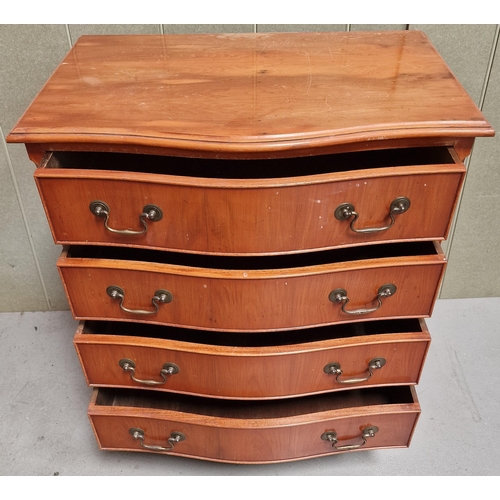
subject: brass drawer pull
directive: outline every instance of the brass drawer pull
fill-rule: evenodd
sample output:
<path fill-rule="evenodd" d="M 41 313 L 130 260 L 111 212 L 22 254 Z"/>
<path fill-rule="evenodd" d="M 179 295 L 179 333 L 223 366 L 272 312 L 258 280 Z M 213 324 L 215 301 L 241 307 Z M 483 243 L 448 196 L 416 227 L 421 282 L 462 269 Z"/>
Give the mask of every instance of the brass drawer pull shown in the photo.
<path fill-rule="evenodd" d="M 170 451 L 174 449 L 175 444 L 186 439 L 185 435 L 179 432 L 171 432 L 170 436 L 167 441 L 170 446 L 166 447 L 155 445 L 148 445 L 144 443 L 145 437 L 144 431 L 139 428 L 130 428 L 129 432 L 135 440 L 139 440 L 141 446 L 146 449 L 156 451 Z"/>
<path fill-rule="evenodd" d="M 157 205 L 147 205 L 143 208 L 143 212 L 138 216 L 144 228 L 140 231 L 136 231 L 128 229 L 119 230 L 109 227 L 108 223 L 110 210 L 106 203 L 94 199 L 89 206 L 91 212 L 96 216 L 105 218 L 104 222 L 104 226 L 110 233 L 125 235 L 141 235 L 146 233 L 148 229 L 147 222 L 148 220 L 154 222 L 161 220 L 163 216 L 162 210 Z"/>
<path fill-rule="evenodd" d="M 112 285 L 107 288 L 106 292 L 111 298 L 120 300 L 119 307 L 125 312 L 130 314 L 143 315 L 152 315 L 157 313 L 159 309 L 159 303 L 168 303 L 172 302 L 173 298 L 172 294 L 166 290 L 157 290 L 151 300 L 156 310 L 151 311 L 143 310 L 134 310 L 126 308 L 123 304 L 125 296 L 125 292 L 118 286 Z"/>
<path fill-rule="evenodd" d="M 324 368 L 324 372 L 331 375 L 335 375 L 337 383 L 348 384 L 354 384 L 362 382 L 369 380 L 372 376 L 374 371 L 382 368 L 386 364 L 386 360 L 383 358 L 374 358 L 369 362 L 368 367 L 368 374 L 365 378 L 360 378 L 340 379 L 343 373 L 340 363 L 335 362 L 327 364 Z"/>
<path fill-rule="evenodd" d="M 339 220 L 346 220 L 354 216 L 350 224 L 350 229 L 356 233 L 366 234 L 384 231 L 390 229 L 395 223 L 395 216 L 406 212 L 410 207 L 410 200 L 405 197 L 399 197 L 392 201 L 389 211 L 389 216 L 391 220 L 389 225 L 382 227 L 359 229 L 355 229 L 354 224 L 359 216 L 354 207 L 351 203 L 344 203 L 338 206 L 335 211 L 335 217 Z"/>
<path fill-rule="evenodd" d="M 119 365 L 124 371 L 129 373 L 132 380 L 139 383 L 150 386 L 162 385 L 166 383 L 169 376 L 179 373 L 179 368 L 176 364 L 172 363 L 165 363 L 159 373 L 163 380 L 162 381 L 146 380 L 142 380 L 135 377 L 135 370 L 136 366 L 134 361 L 126 358 L 119 360 Z"/>
<path fill-rule="evenodd" d="M 368 438 L 373 438 L 378 431 L 378 427 L 374 426 L 370 426 L 363 429 L 361 435 L 362 443 L 352 445 L 336 446 L 338 441 L 337 434 L 334 430 L 328 431 L 322 434 L 321 439 L 327 441 L 331 443 L 333 448 L 338 451 L 345 451 L 359 448 L 365 445 Z"/>
<path fill-rule="evenodd" d="M 346 290 L 341 288 L 336 289 L 332 291 L 329 295 L 329 299 L 333 302 L 342 303 L 342 311 L 347 314 L 354 315 L 358 315 L 371 313 L 377 311 L 382 305 L 382 298 L 390 297 L 396 293 L 397 289 L 395 285 L 391 284 L 385 284 L 378 289 L 376 300 L 377 298 L 378 303 L 376 307 L 369 309 L 359 309 L 350 311 L 345 308 L 349 301 Z"/>

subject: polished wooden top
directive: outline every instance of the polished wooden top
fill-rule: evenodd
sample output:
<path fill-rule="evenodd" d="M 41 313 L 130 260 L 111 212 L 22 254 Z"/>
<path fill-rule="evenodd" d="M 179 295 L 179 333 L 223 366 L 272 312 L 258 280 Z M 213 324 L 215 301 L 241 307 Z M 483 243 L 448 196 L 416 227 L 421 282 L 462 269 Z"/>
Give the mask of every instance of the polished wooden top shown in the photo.
<path fill-rule="evenodd" d="M 195 35 L 82 36 L 65 58 L 8 137 L 8 142 L 120 144 L 205 151 L 238 151 L 263 152 L 296 147 L 316 147 L 376 140 L 430 137 L 469 137 L 494 135 L 492 129 L 423 33 L 418 31 L 393 31 L 387 32 L 294 33 Z"/>

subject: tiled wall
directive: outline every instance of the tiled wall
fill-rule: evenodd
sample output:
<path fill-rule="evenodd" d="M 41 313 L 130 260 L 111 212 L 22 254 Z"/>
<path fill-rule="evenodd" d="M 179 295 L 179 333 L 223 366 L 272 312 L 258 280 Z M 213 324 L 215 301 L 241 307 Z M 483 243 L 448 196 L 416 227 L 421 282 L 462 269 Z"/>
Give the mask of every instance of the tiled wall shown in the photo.
<path fill-rule="evenodd" d="M 61 25 L 0 25 L 0 89 L 1 95 L 0 124 L 0 311 L 26 311 L 67 309 L 68 305 L 55 266 L 60 247 L 54 245 L 32 177 L 34 166 L 27 158 L 23 145 L 5 144 L 5 137 L 73 43 L 83 34 L 105 34 L 242 32 L 419 29 L 426 32 L 455 74 L 498 132 L 498 138 L 478 139 L 468 163 L 468 176 L 451 237 L 444 247 L 450 259 L 440 298 L 500 296 L 500 271 L 499 266 L 500 232 L 497 228 L 500 211 L 500 170 L 497 165 L 500 153 L 500 49 L 496 52 L 499 30 L 497 25 L 255 25 Z"/>

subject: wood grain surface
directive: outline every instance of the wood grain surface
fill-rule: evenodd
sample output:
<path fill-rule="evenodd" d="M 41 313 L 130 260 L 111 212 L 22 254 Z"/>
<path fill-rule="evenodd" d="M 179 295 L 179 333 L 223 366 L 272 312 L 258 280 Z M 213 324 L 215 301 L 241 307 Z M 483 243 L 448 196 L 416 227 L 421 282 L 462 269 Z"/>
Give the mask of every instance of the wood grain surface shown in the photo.
<path fill-rule="evenodd" d="M 432 153 L 422 150 L 393 151 L 389 154 L 375 153 L 313 157 L 296 164 L 290 160 L 258 163 L 246 168 L 236 161 L 231 163 L 205 160 L 207 164 L 180 162 L 179 166 L 172 160 L 137 155 L 133 158 L 108 156 L 59 159 L 54 155 L 48 157 L 42 168 L 37 169 L 35 176 L 55 242 L 61 244 L 79 244 L 122 245 L 187 252 L 219 254 L 265 254 L 298 252 L 387 241 L 407 241 L 416 239 L 441 240 L 446 237 L 455 205 L 465 173 L 465 168 L 453 151 L 438 148 Z M 88 206 L 95 200 L 104 201 L 110 209 L 110 228 L 143 230 L 139 217 L 145 205 L 156 204 L 163 212 L 163 218 L 156 222 L 148 222 L 148 231 L 142 235 L 117 235 L 105 229 L 103 218 L 93 215 Z M 403 196 L 411 200 L 410 210 L 396 217 L 394 225 L 386 231 L 363 234 L 353 232 L 350 227 L 351 220 L 336 220 L 335 210 L 341 203 L 351 203 L 360 215 L 354 229 L 386 227 L 390 221 L 389 212 L 392 201 Z M 150 173 L 165 171 L 179 173 L 185 169 L 187 176 Z M 240 177 L 247 174 L 247 178 L 214 178 L 217 175 Z M 250 178 L 273 174 L 275 178 Z M 192 177 L 200 170 L 204 177 Z M 327 173 L 306 174 L 314 170 Z"/>
<path fill-rule="evenodd" d="M 234 262 L 222 259 L 222 268 L 208 268 L 133 260 L 142 251 L 130 249 L 130 257 L 117 260 L 117 249 L 109 249 L 115 258 L 84 257 L 90 248 L 74 248 L 75 252 L 80 252 L 77 258 L 65 249 L 57 263 L 74 317 L 78 319 L 113 319 L 125 321 L 139 321 L 212 330 L 257 331 L 288 329 L 381 318 L 411 317 L 428 317 L 431 313 L 444 270 L 446 261 L 438 244 L 429 243 L 429 254 L 372 258 L 279 269 L 229 269 Z M 363 315 L 350 315 L 341 311 L 341 304 L 329 301 L 329 293 L 338 288 L 345 288 L 350 299 L 348 310 L 375 307 L 378 288 L 387 283 L 394 283 L 398 289 L 396 294 L 383 300 L 382 306 L 375 312 Z M 156 290 L 165 289 L 173 295 L 173 302 L 161 304 L 156 314 L 146 315 L 131 314 L 120 310 L 119 301 L 108 296 L 105 290 L 112 285 L 119 286 L 125 293 L 124 308 L 153 311 L 152 298 Z M 375 249 L 382 252 L 386 249 L 378 244 Z M 304 255 L 302 259 L 308 260 L 310 255 Z M 406 248 L 410 244 L 399 244 Z"/>
<path fill-rule="evenodd" d="M 292 156 L 293 150 L 367 141 L 428 137 L 469 137 L 493 135 L 493 130 L 423 33 L 411 30 L 404 31 L 353 33 L 275 33 L 210 35 L 83 36 L 76 43 L 7 138 L 8 142 L 133 145 L 140 147 L 162 147 L 190 151 L 215 151 L 219 154 L 286 151 Z"/>
<path fill-rule="evenodd" d="M 325 399 L 302 398 L 259 404 L 231 407 L 212 405 L 207 409 L 197 406 L 199 413 L 189 411 L 189 403 L 180 404 L 173 398 L 164 401 L 169 407 L 146 407 L 147 396 L 140 403 L 134 395 L 119 401 L 100 401 L 99 389 L 95 389 L 88 413 L 101 448 L 111 450 L 145 451 L 129 432 L 129 428 L 141 428 L 144 432 L 145 444 L 167 446 L 167 440 L 171 432 L 182 432 L 187 439 L 175 445 L 174 451 L 162 453 L 226 462 L 243 463 L 266 463 L 302 459 L 342 452 L 333 450 L 331 444 L 321 439 L 323 432 L 334 430 L 338 436 L 338 446 L 360 444 L 362 430 L 368 426 L 377 426 L 380 430 L 358 450 L 381 448 L 408 447 L 420 411 L 420 407 L 413 388 L 402 388 L 410 397 L 399 400 L 387 399 L 387 393 L 382 394 L 364 391 L 347 391 L 331 395 Z"/>
<path fill-rule="evenodd" d="M 414 384 L 418 382 L 430 341 L 430 336 L 422 319 L 419 331 L 406 331 L 404 322 L 399 333 L 368 334 L 361 326 L 360 332 L 366 335 L 351 336 L 293 344 L 294 335 L 290 335 L 290 343 L 285 345 L 270 345 L 247 347 L 238 346 L 237 334 L 224 345 L 210 345 L 210 334 L 206 334 L 206 344 L 168 339 L 169 331 L 165 331 L 166 338 L 147 337 L 148 330 L 147 325 L 135 324 L 136 336 L 121 335 L 120 323 L 113 326 L 114 334 L 97 333 L 85 333 L 85 326 L 81 323 L 74 338 L 74 343 L 89 385 L 93 386 L 141 388 L 229 399 L 266 399 L 295 396 L 370 386 Z M 120 359 L 131 359 L 136 365 L 135 378 L 143 380 L 161 382 L 160 371 L 165 363 L 175 363 L 179 368 L 179 373 L 168 377 L 165 384 L 153 386 L 136 382 L 119 365 Z M 324 366 L 334 362 L 339 363 L 343 372 L 339 380 L 344 381 L 360 378 L 368 379 L 357 384 L 337 382 L 335 376 L 324 372 Z M 373 370 L 373 376 L 369 378 L 368 366 L 371 360 L 382 356 L 387 362 L 381 369 Z M 352 329 L 346 324 L 345 335 L 349 335 Z M 334 329 L 331 334 L 341 335 Z M 314 332 L 307 332 L 313 338 Z"/>
<path fill-rule="evenodd" d="M 37 168 L 35 177 L 55 242 L 65 246 L 57 264 L 74 318 L 83 320 L 73 340 L 88 383 L 95 386 L 88 413 L 101 449 L 148 451 L 130 435 L 130 428 L 143 428 L 145 444 L 166 446 L 170 432 L 182 432 L 187 437 L 166 454 L 235 463 L 272 463 L 340 453 L 320 437 L 325 431 L 336 431 L 340 446 L 350 445 L 359 450 L 408 446 L 421 410 L 413 386 L 418 382 L 431 338 L 422 319 L 431 315 L 447 262 L 438 241 L 446 238 L 465 174 L 464 160 L 477 137 L 494 136 L 494 131 L 423 33 L 412 30 L 382 32 L 221 34 L 215 35 L 81 36 L 7 137 L 7 142 L 24 143 Z M 390 202 L 404 196 L 411 200 L 410 210 L 397 216 L 393 226 L 378 233 L 358 234 L 333 216 L 340 203 L 351 203 L 358 214 L 357 229 L 387 226 Z M 115 235 L 88 208 L 97 199 L 109 205 L 109 228 L 138 231 L 144 205 L 157 204 L 164 214 L 160 222 L 149 222 L 144 235 Z M 371 358 L 382 357 L 388 362 L 369 379 L 347 387 L 323 370 L 328 363 L 340 363 L 343 379 L 364 378 Z M 158 381 L 164 363 L 175 363 L 180 370 L 159 387 L 135 381 L 118 364 L 123 357 L 134 361 L 138 379 Z M 377 294 L 382 285 L 396 285 L 396 293 L 377 302 Z M 377 425 L 379 432 L 360 447 L 364 427 Z M 173 300 L 155 306 L 155 291 L 167 289 Z M 111 284 L 124 290 L 121 299 L 110 297 L 106 290 Z M 331 297 L 336 288 L 349 298 L 338 301 Z M 95 329 L 100 321 L 112 330 Z"/>

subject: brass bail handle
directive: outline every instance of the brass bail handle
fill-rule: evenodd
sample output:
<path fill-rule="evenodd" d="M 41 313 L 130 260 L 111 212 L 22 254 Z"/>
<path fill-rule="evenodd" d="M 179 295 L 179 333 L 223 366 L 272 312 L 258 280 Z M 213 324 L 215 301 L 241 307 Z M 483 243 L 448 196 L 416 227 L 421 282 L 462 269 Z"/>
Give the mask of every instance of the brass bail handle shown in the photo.
<path fill-rule="evenodd" d="M 373 375 L 374 371 L 382 368 L 386 363 L 385 358 L 379 357 L 370 360 L 367 370 L 368 372 L 367 376 L 360 378 L 354 378 L 342 379 L 340 378 L 343 374 L 340 363 L 336 362 L 331 363 L 327 364 L 324 368 L 324 372 L 330 375 L 335 375 L 337 383 L 346 384 L 354 384 L 363 382 L 369 380 Z"/>
<path fill-rule="evenodd" d="M 382 305 L 382 299 L 393 296 L 397 292 L 397 287 L 393 284 L 386 284 L 381 286 L 378 290 L 376 298 L 377 302 L 377 306 L 373 308 L 367 309 L 363 308 L 355 310 L 347 310 L 346 307 L 349 302 L 346 290 L 342 288 L 334 289 L 329 295 L 329 299 L 331 302 L 342 303 L 342 312 L 351 315 L 361 315 L 371 313 L 377 311 Z"/>
<path fill-rule="evenodd" d="M 165 363 L 159 373 L 163 381 L 148 380 L 144 380 L 136 378 L 135 375 L 136 366 L 135 362 L 127 358 L 119 359 L 119 365 L 124 371 L 129 373 L 132 380 L 138 383 L 143 384 L 149 386 L 153 386 L 164 385 L 167 381 L 168 377 L 175 374 L 179 373 L 179 368 L 176 364 L 172 363 Z"/>
<path fill-rule="evenodd" d="M 379 430 L 377 426 L 370 426 L 363 429 L 361 436 L 362 442 L 358 444 L 350 445 L 337 446 L 338 441 L 337 434 L 334 430 L 328 431 L 322 434 L 321 439 L 325 441 L 329 442 L 336 451 L 344 451 L 356 449 L 364 446 L 369 438 L 373 438 Z"/>
<path fill-rule="evenodd" d="M 125 297 L 125 293 L 121 287 L 114 285 L 107 287 L 106 291 L 107 295 L 113 299 L 120 300 L 119 305 L 122 311 L 130 314 L 141 315 L 153 315 L 159 312 L 159 304 L 172 302 L 173 298 L 171 292 L 164 290 L 157 290 L 154 295 L 151 299 L 151 301 L 155 309 L 151 311 L 145 310 L 135 310 L 126 308 L 123 304 Z"/>
<path fill-rule="evenodd" d="M 180 432 L 171 432 L 170 436 L 167 440 L 168 445 L 170 445 L 166 447 L 157 445 L 151 445 L 145 444 L 145 434 L 143 430 L 139 428 L 130 428 L 129 432 L 135 440 L 139 440 L 140 445 L 144 448 L 149 450 L 158 451 L 172 451 L 177 443 L 185 440 L 186 438 L 184 434 Z"/>
<path fill-rule="evenodd" d="M 349 219 L 354 216 L 350 223 L 350 229 L 354 232 L 360 234 L 369 234 L 388 230 L 395 224 L 395 215 L 399 215 L 405 213 L 410 207 L 410 200 L 405 197 L 399 197 L 392 201 L 389 210 L 389 216 L 391 220 L 389 224 L 383 227 L 376 227 L 360 229 L 355 229 L 354 224 L 360 215 L 355 210 L 354 204 L 348 203 L 344 203 L 338 206 L 335 211 L 335 215 L 336 219 L 341 221 Z"/>
<path fill-rule="evenodd" d="M 163 212 L 157 205 L 147 205 L 143 208 L 143 212 L 138 216 L 143 227 L 142 231 L 138 231 L 127 229 L 116 229 L 112 228 L 108 225 L 110 212 L 108 205 L 104 202 L 97 200 L 95 200 L 90 203 L 89 209 L 93 215 L 104 218 L 104 226 L 107 231 L 116 234 L 133 236 L 145 234 L 148 229 L 147 221 L 155 222 L 161 220 L 163 217 Z"/>

